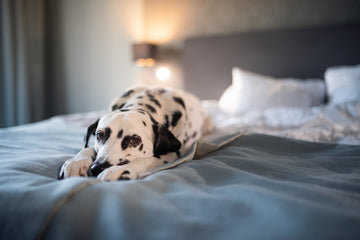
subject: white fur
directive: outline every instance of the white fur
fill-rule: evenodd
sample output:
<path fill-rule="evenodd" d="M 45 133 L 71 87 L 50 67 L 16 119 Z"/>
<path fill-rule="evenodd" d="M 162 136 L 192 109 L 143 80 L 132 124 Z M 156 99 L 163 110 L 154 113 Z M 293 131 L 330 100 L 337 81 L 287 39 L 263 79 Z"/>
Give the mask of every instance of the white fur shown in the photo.
<path fill-rule="evenodd" d="M 111 133 L 105 143 L 96 140 L 93 148 L 86 148 L 73 158 L 67 160 L 61 169 L 59 177 L 88 176 L 88 169 L 98 164 L 106 163 L 111 166 L 106 168 L 97 175 L 98 179 L 110 181 L 121 179 L 137 179 L 139 175 L 148 171 L 167 162 L 172 162 L 187 152 L 195 140 L 197 140 L 204 134 L 212 130 L 213 126 L 206 112 L 203 108 L 199 99 L 187 92 L 179 90 L 155 88 L 138 87 L 129 90 L 131 94 L 114 99 L 110 106 L 110 110 L 114 110 L 103 116 L 99 121 L 95 132 L 104 134 L 110 129 Z M 154 152 L 155 132 L 159 135 L 160 133 L 154 130 L 164 126 L 168 128 L 161 128 L 170 131 L 181 144 L 181 148 L 177 151 L 171 152 L 158 156 Z M 124 150 L 122 144 L 126 136 L 133 141 Z M 135 144 L 140 137 L 142 146 Z M 121 129 L 121 133 L 121 138 L 117 137 Z M 122 106 L 119 110 L 113 109 Z M 137 138 L 130 137 L 135 135 L 139 137 Z M 127 164 L 121 165 L 125 160 Z M 182 116 L 176 121 L 179 115 Z"/>

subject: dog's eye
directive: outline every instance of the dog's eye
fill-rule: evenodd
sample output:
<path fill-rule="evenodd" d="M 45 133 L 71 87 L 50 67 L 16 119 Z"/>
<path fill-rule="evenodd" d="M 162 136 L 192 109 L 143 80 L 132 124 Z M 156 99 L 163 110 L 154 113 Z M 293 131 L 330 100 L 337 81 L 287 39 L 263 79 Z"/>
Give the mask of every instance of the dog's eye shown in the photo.
<path fill-rule="evenodd" d="M 98 142 L 102 142 L 105 138 L 105 133 L 101 131 L 100 131 L 96 133 L 96 137 Z"/>
<path fill-rule="evenodd" d="M 110 128 L 107 128 L 99 130 L 96 132 L 96 138 L 99 143 L 103 143 L 103 144 L 108 140 L 110 136 L 112 131 L 111 130 Z"/>
<path fill-rule="evenodd" d="M 124 150 L 129 147 L 135 148 L 136 147 L 140 144 L 141 144 L 142 140 L 141 137 L 135 134 L 131 135 L 133 136 L 128 135 L 124 137 L 121 143 L 122 149 Z"/>

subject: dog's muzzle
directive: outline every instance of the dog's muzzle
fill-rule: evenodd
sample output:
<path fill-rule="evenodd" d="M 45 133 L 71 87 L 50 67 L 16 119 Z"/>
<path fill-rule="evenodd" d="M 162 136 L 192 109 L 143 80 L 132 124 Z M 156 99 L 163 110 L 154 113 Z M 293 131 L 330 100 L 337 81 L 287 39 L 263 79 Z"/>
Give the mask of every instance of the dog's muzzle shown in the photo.
<path fill-rule="evenodd" d="M 94 176 L 94 177 L 98 176 L 101 172 L 107 168 L 108 168 L 112 165 L 107 161 L 106 160 L 104 161 L 96 161 L 89 167 L 88 172 L 88 176 Z"/>

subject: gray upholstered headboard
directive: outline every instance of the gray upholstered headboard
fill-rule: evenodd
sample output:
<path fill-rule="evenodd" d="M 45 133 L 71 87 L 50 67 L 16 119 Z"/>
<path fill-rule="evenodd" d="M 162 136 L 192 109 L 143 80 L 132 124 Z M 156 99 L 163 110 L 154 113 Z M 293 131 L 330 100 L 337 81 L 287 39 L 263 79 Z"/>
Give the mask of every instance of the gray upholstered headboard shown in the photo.
<path fill-rule="evenodd" d="M 231 71 L 232 67 L 236 66 L 259 73 L 275 77 L 318 78 L 323 78 L 324 71 L 328 66 L 360 64 L 360 25 L 354 25 L 350 26 L 339 26 L 292 30 L 284 30 L 260 32 L 254 32 L 232 35 L 205 37 L 186 39 L 183 56 L 183 61 L 185 84 L 186 89 L 194 93 L 203 99 L 218 99 L 223 91 L 231 84 Z"/>

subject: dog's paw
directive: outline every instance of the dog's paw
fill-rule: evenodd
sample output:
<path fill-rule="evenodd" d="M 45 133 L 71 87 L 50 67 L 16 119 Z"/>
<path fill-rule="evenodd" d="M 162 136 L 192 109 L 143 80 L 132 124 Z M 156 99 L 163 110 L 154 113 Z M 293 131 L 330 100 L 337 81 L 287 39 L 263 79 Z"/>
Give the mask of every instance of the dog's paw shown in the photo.
<path fill-rule="evenodd" d="M 93 159 L 94 150 L 91 148 L 87 148 L 78 153 L 75 157 L 67 160 L 66 161 L 62 166 L 59 175 L 59 179 L 60 179 L 77 176 L 81 176 L 83 177 L 88 176 L 88 170 L 90 166 L 93 162 L 92 157 Z"/>
<path fill-rule="evenodd" d="M 136 171 L 130 169 L 123 166 L 114 166 L 107 169 L 106 169 L 97 176 L 97 177 L 99 180 L 108 181 L 127 180 L 137 179 L 138 177 L 138 173 L 137 175 Z"/>

